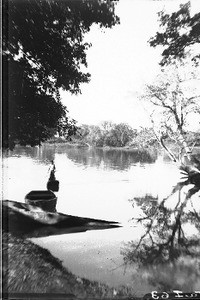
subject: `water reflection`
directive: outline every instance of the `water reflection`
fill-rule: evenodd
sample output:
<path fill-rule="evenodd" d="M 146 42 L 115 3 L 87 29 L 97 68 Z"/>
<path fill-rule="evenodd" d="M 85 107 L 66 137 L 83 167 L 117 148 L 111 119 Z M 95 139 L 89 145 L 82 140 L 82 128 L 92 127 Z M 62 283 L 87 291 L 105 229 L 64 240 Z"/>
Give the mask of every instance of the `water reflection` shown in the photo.
<path fill-rule="evenodd" d="M 136 206 L 141 208 L 142 214 L 139 218 L 135 218 L 134 222 L 142 224 L 145 230 L 139 241 L 132 241 L 126 244 L 122 251 L 124 261 L 126 265 L 137 264 L 138 268 L 148 279 L 149 283 L 154 285 L 160 291 L 167 290 L 180 289 L 184 291 L 191 291 L 198 287 L 200 283 L 200 244 L 199 235 L 200 231 L 199 202 L 198 194 L 190 198 L 187 196 L 191 194 L 192 189 L 190 186 L 186 193 L 181 193 L 181 191 L 176 191 L 173 196 L 173 201 L 168 197 L 159 203 L 158 198 L 150 195 L 143 197 L 138 197 L 131 200 L 134 208 Z"/>
<path fill-rule="evenodd" d="M 155 152 L 151 153 L 149 151 L 131 150 L 132 151 L 126 150 L 105 149 L 91 148 L 84 148 L 72 147 L 67 150 L 67 157 L 71 160 L 79 164 L 92 167 L 99 167 L 103 165 L 104 168 L 123 170 L 129 169 L 131 165 L 133 165 L 139 162 L 142 163 L 153 163 L 157 160 L 157 155 Z"/>
<path fill-rule="evenodd" d="M 8 157 L 26 157 L 31 158 L 38 161 L 39 162 L 45 164 L 50 164 L 48 163 L 55 159 L 56 146 L 55 145 L 51 145 L 45 144 L 39 147 L 28 147 L 16 146 L 14 150 L 8 152 Z"/>
<path fill-rule="evenodd" d="M 8 156 L 20 157 L 22 156 L 29 157 L 36 160 L 41 163 L 47 164 L 51 161 L 55 159 L 55 153 L 60 154 L 66 154 L 69 159 L 73 161 L 77 164 L 97 168 L 101 166 L 106 169 L 110 169 L 127 170 L 133 165 L 139 162 L 142 163 L 154 163 L 157 158 L 157 153 L 144 150 L 123 150 L 92 148 L 81 147 L 77 147 L 72 145 L 62 144 L 44 144 L 40 147 L 27 147 L 17 146 L 13 151 L 9 151 Z"/>
<path fill-rule="evenodd" d="M 178 189 L 173 197 L 167 198 L 180 175 L 176 165 L 164 160 L 162 155 L 156 159 L 156 154 L 146 152 L 80 148 L 64 145 L 44 145 L 40 148 L 27 148 L 19 147 L 15 149 L 4 163 L 4 199 L 11 199 L 23 203 L 24 196 L 32 190 L 45 189 L 49 175 L 49 164 L 55 157 L 56 177 L 60 182 L 60 188 L 58 195 L 57 211 L 62 213 L 82 217 L 116 221 L 121 222 L 125 227 L 114 229 L 95 231 L 89 231 L 82 233 L 56 235 L 39 239 L 42 246 L 49 249 L 54 255 L 64 261 L 65 266 L 69 268 L 78 276 L 109 282 L 111 284 L 131 284 L 140 296 L 152 289 L 150 285 L 158 286 L 161 291 L 172 288 L 189 290 L 189 286 L 193 290 L 200 288 L 199 259 L 198 253 L 199 245 L 198 241 L 199 231 L 199 200 L 196 193 L 184 205 L 184 200 L 178 203 Z M 134 264 L 134 267 L 126 268 L 126 275 L 124 275 L 124 266 L 115 270 L 111 274 L 108 270 L 113 269 L 113 260 L 117 262 L 117 266 L 121 266 L 123 257 L 120 253 L 123 241 L 128 243 L 131 239 L 135 241 L 127 244 L 123 251 L 125 264 Z M 135 219 L 137 227 L 132 226 L 128 220 L 133 217 L 137 218 L 142 211 L 141 220 Z M 136 251 L 135 250 L 144 231 L 148 233 L 142 239 Z M 184 197 L 186 190 L 192 185 L 187 185 L 181 192 Z M 134 268 L 139 263 L 140 274 Z M 131 203 L 127 201 L 135 196 Z M 131 210 L 131 204 L 134 204 L 134 210 Z M 154 220 L 149 229 L 150 220 Z M 163 197 L 166 201 L 161 205 Z M 134 279 L 130 277 L 134 272 Z M 139 291 L 138 285 L 142 286 Z M 192 234 L 188 234 L 189 230 Z"/>

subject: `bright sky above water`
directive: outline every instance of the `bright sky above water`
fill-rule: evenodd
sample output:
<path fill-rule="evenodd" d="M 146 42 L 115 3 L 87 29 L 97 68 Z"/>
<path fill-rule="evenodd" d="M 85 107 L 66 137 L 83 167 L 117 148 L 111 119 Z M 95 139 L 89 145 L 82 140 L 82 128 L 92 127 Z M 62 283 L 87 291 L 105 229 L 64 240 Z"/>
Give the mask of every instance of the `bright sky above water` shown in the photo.
<path fill-rule="evenodd" d="M 157 13 L 164 8 L 168 12 L 172 12 L 177 10 L 179 5 L 188 1 L 170 0 L 120 0 L 116 7 L 116 13 L 120 18 L 120 25 L 116 25 L 111 29 L 106 29 L 102 32 L 97 26 L 93 26 L 86 37 L 86 41 L 92 43 L 92 47 L 87 51 L 88 71 L 91 75 L 91 80 L 89 84 L 85 84 L 81 85 L 82 95 L 71 95 L 67 92 L 61 92 L 63 102 L 67 107 L 71 117 L 77 120 L 79 124 L 98 124 L 103 121 L 112 121 L 116 123 L 125 122 L 136 128 L 143 126 L 148 126 L 149 122 L 148 116 L 137 97 L 137 93 L 141 93 L 145 83 L 152 82 L 159 70 L 159 65 L 161 49 L 153 48 L 149 46 L 148 41 L 150 37 L 154 36 L 159 26 Z M 200 12 L 200 0 L 191 0 L 191 13 Z"/>

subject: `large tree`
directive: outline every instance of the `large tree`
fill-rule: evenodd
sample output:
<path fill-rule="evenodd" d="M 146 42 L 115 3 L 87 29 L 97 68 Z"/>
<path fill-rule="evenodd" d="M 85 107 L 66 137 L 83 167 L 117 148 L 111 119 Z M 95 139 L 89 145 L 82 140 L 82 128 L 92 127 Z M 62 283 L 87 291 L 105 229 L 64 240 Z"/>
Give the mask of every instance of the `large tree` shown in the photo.
<path fill-rule="evenodd" d="M 188 117 L 191 113 L 195 113 L 199 115 L 200 111 L 199 99 L 200 97 L 200 92 L 191 91 L 191 87 L 194 83 L 196 79 L 196 88 L 199 84 L 199 63 L 200 53 L 198 48 L 200 41 L 200 12 L 193 15 L 190 13 L 192 3 L 188 2 L 185 4 L 181 5 L 178 11 L 169 14 L 164 11 L 158 13 L 160 24 L 159 30 L 156 35 L 149 40 L 150 46 L 156 47 L 159 46 L 163 46 L 162 59 L 160 63 L 162 67 L 162 73 L 165 74 L 157 83 L 147 86 L 147 97 L 155 107 L 155 111 L 161 111 L 162 117 L 162 125 L 160 122 L 160 131 L 165 131 L 169 135 L 173 136 L 175 141 L 181 143 L 184 148 L 186 153 L 189 151 L 184 135 L 187 131 L 187 121 Z M 151 117 L 154 124 L 155 122 L 155 117 Z"/>
<path fill-rule="evenodd" d="M 155 135 L 158 140 L 165 149 L 174 162 L 176 162 L 181 172 L 180 180 L 175 184 L 170 194 L 161 200 L 148 195 L 142 198 L 134 198 L 134 206 L 139 206 L 142 211 L 141 217 L 135 220 L 143 225 L 145 230 L 138 243 L 130 242 L 128 246 L 123 252 L 125 264 L 136 263 L 146 273 L 151 284 L 156 284 L 156 288 L 165 289 L 171 289 L 175 287 L 182 290 L 189 281 L 186 277 L 184 284 L 175 280 L 180 277 L 180 269 L 191 274 L 191 268 L 197 280 L 200 270 L 194 267 L 192 259 L 199 260 L 199 211 L 197 194 L 200 190 L 200 161 L 198 155 L 192 153 L 194 144 L 188 143 L 187 137 L 189 121 L 189 116 L 199 116 L 200 110 L 199 102 L 200 98 L 198 64 L 193 64 L 193 60 L 198 61 L 198 53 L 188 53 L 189 49 L 200 41 L 200 13 L 191 17 L 189 11 L 190 3 L 181 6 L 179 11 L 169 15 L 163 12 L 160 13 L 160 31 L 150 41 L 151 46 L 164 45 L 163 58 L 161 62 L 162 68 L 160 73 L 152 84 L 148 84 L 142 97 L 150 115 Z M 189 235 L 184 232 L 187 223 L 194 226 L 198 234 Z M 189 258 L 190 264 L 189 269 L 183 260 Z M 192 281 L 188 285 L 191 289 Z M 153 265 L 153 269 L 149 268 Z"/>
<path fill-rule="evenodd" d="M 163 69 L 157 77 L 155 82 L 146 86 L 145 94 L 142 97 L 148 107 L 155 134 L 162 145 L 168 152 L 173 159 L 173 160 L 177 160 L 172 153 L 170 154 L 169 150 L 165 145 L 164 141 L 167 137 L 176 144 L 180 151 L 179 153 L 183 155 L 190 155 L 191 149 L 187 141 L 186 136 L 189 124 L 192 116 L 199 115 L 200 111 L 199 101 L 200 97 L 200 91 L 197 86 L 199 79 L 199 74 L 193 68 L 189 68 L 190 64 L 181 64 L 177 62 Z"/>
<path fill-rule="evenodd" d="M 13 147 L 16 142 L 25 145 L 36 145 L 45 140 L 53 134 L 51 132 L 67 130 L 68 134 L 72 133 L 76 128 L 74 121 L 69 121 L 66 108 L 60 101 L 59 89 L 61 88 L 72 93 L 80 93 L 80 84 L 89 82 L 90 75 L 83 70 L 87 66 L 86 55 L 86 51 L 90 45 L 84 41 L 85 34 L 89 31 L 92 24 L 96 23 L 103 27 L 111 27 L 118 23 L 119 19 L 115 14 L 115 2 L 110 0 L 105 1 L 91 0 L 80 0 L 76 1 L 68 0 L 45 0 L 41 1 L 33 0 L 4 0 L 3 5 L 3 73 L 4 77 L 3 94 L 3 139 L 5 147 Z"/>
<path fill-rule="evenodd" d="M 193 54 L 192 59 L 198 63 L 200 56 L 199 50 L 196 51 L 196 47 L 200 42 L 200 12 L 195 14 L 191 17 L 190 9 L 191 5 L 189 1 L 188 3 L 181 5 L 179 10 L 171 14 L 167 14 L 164 10 L 158 13 L 160 24 L 160 30 L 156 34 L 156 35 L 149 40 L 150 46 L 156 47 L 160 45 L 165 47 L 162 53 L 162 58 L 161 65 L 169 64 L 173 59 L 177 59 L 184 58 L 187 54 L 188 50 L 194 49 L 195 51 Z"/>

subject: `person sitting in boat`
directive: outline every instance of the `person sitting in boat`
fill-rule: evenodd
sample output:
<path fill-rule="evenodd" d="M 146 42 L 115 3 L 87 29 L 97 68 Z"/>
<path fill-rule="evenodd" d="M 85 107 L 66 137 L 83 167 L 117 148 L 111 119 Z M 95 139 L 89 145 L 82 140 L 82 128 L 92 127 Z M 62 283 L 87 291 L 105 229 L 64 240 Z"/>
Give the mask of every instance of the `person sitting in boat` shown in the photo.
<path fill-rule="evenodd" d="M 59 182 L 60 181 L 56 180 L 55 173 L 56 170 L 54 162 L 52 160 L 52 170 L 51 170 L 49 179 L 47 183 L 47 189 L 52 191 L 57 192 L 59 189 Z"/>
<path fill-rule="evenodd" d="M 52 169 L 50 173 L 49 181 L 56 180 L 55 175 L 56 170 L 55 166 L 54 161 L 52 161 L 52 165 L 53 165 Z"/>

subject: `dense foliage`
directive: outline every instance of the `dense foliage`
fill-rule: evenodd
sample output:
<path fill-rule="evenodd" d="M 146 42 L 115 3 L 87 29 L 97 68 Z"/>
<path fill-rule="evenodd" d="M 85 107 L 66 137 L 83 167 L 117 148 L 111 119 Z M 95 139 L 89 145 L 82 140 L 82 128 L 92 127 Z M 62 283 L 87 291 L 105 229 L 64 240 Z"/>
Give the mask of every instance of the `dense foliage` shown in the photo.
<path fill-rule="evenodd" d="M 85 34 L 89 31 L 92 24 L 97 23 L 102 27 L 111 27 L 118 23 L 120 19 L 114 14 L 115 2 L 110 0 L 104 1 L 92 0 L 94 1 L 48 0 L 39 1 L 35 0 L 5 0 L 3 3 L 3 28 L 2 32 L 3 40 L 3 74 L 5 78 L 3 88 L 3 120 L 4 124 L 3 139 L 5 147 L 13 147 L 16 142 L 23 144 L 35 145 L 47 139 L 53 132 L 67 129 L 67 135 L 71 134 L 76 128 L 74 121 L 70 122 L 67 116 L 67 110 L 60 101 L 59 90 L 61 88 L 72 93 L 80 93 L 80 84 L 89 82 L 90 74 L 84 72 L 84 67 L 87 67 L 86 55 L 86 51 L 90 45 L 84 41 Z"/>
<path fill-rule="evenodd" d="M 158 147 L 159 145 L 154 133 L 153 129 L 151 128 L 140 128 L 140 130 L 136 132 L 136 134 L 133 139 L 130 145 L 131 146 L 135 148 L 139 148 L 144 149 L 150 147 Z"/>
<path fill-rule="evenodd" d="M 123 123 L 117 124 L 110 122 L 103 122 L 100 126 L 96 125 L 83 125 L 81 126 L 79 131 L 79 135 L 77 135 L 77 140 L 81 141 L 91 146 L 102 147 L 108 146 L 111 147 L 123 147 L 127 145 L 131 142 L 134 137 L 136 133 L 136 130 L 132 129 L 128 124 Z"/>
<path fill-rule="evenodd" d="M 88 125 L 84 124 L 79 126 L 76 134 L 72 135 L 69 141 L 73 144 L 82 146 L 101 147 L 115 147 L 135 149 L 144 150 L 148 148 L 151 149 L 159 148 L 159 142 L 157 138 L 153 129 L 149 128 L 142 127 L 139 129 L 133 129 L 130 125 L 123 123 L 116 124 L 108 121 L 105 121 L 99 125 Z M 188 131 L 184 136 L 187 143 L 196 146 L 200 146 L 200 131 Z M 174 139 L 172 139 L 169 135 L 165 134 L 164 138 L 166 145 L 173 145 L 173 148 L 178 149 L 177 143 L 174 143 Z M 63 138 L 54 137 L 47 141 L 53 143 L 65 143 L 67 140 Z"/>
<path fill-rule="evenodd" d="M 186 57 L 188 49 L 200 43 L 200 12 L 192 16 L 190 12 L 190 2 L 186 3 L 187 4 L 180 5 L 180 9 L 176 12 L 174 12 L 170 15 L 163 11 L 159 12 L 160 27 L 160 31 L 156 33 L 156 35 L 149 40 L 150 46 L 156 47 L 156 46 L 160 45 L 164 46 L 164 50 L 162 53 L 163 58 L 160 65 L 164 65 L 170 63 L 172 59 L 182 58 Z M 194 53 L 192 57 L 197 62 L 199 61 L 200 54 L 198 49 L 198 53 Z"/>

